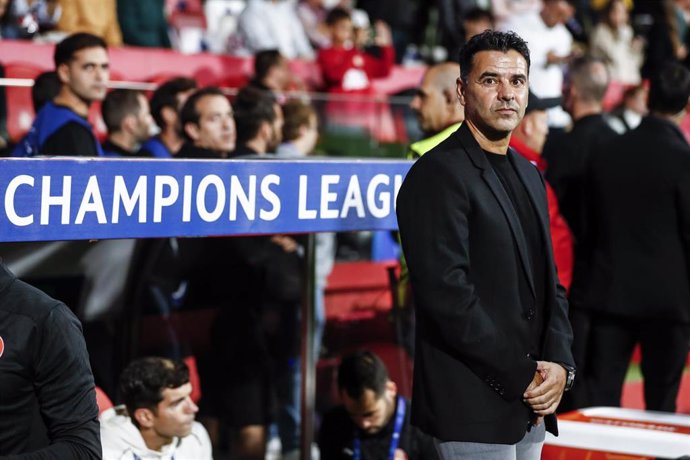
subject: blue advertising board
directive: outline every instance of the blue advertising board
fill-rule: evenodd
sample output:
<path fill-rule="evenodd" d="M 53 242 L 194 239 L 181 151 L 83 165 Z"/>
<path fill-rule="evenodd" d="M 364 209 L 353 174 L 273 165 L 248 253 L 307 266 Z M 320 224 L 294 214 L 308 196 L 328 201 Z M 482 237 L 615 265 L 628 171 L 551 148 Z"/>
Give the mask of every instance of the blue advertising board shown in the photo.
<path fill-rule="evenodd" d="M 0 216 L 0 242 L 187 236 L 235 235 L 363 230 L 387 230 L 397 228 L 394 199 L 412 162 L 389 160 L 338 160 L 322 159 L 286 160 L 156 160 L 122 159 L 33 158 L 29 159 L 0 159 L 0 193 L 4 204 Z"/>

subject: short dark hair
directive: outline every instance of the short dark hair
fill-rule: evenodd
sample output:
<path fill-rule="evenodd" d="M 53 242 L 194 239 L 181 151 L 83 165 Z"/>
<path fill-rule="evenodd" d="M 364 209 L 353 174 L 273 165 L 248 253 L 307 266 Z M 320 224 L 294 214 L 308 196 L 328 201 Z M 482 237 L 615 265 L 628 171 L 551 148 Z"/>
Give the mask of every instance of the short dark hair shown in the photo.
<path fill-rule="evenodd" d="M 34 79 L 34 83 L 31 89 L 32 104 L 35 112 L 37 112 L 48 102 L 53 100 L 58 94 L 62 85 L 56 71 L 53 70 L 41 73 Z"/>
<path fill-rule="evenodd" d="M 316 116 L 316 111 L 312 105 L 297 99 L 294 99 L 287 102 L 283 107 L 284 124 L 283 125 L 283 141 L 291 141 L 297 139 L 299 136 L 299 129 L 303 126 L 309 126 L 312 118 Z"/>
<path fill-rule="evenodd" d="M 494 22 L 494 17 L 490 11 L 486 9 L 478 7 L 473 7 L 466 12 L 463 17 L 463 21 L 474 22 L 478 22 L 484 20 L 489 21 L 492 25 Z"/>
<path fill-rule="evenodd" d="M 166 81 L 155 90 L 150 101 L 150 108 L 152 116 L 157 126 L 164 130 L 165 127 L 162 112 L 165 107 L 173 108 L 176 112 L 178 109 L 177 94 L 198 88 L 195 80 L 187 77 L 176 77 Z"/>
<path fill-rule="evenodd" d="M 345 19 L 351 20 L 351 15 L 349 11 L 343 8 L 339 7 L 335 7 L 329 11 L 326 17 L 325 22 L 328 26 L 332 26 L 338 22 Z"/>
<path fill-rule="evenodd" d="M 256 137 L 263 122 L 273 123 L 276 118 L 275 104 L 277 103 L 275 96 L 269 91 L 263 90 L 250 86 L 244 86 L 238 93 L 233 102 L 234 117 L 237 133 L 237 144 L 241 145 Z"/>
<path fill-rule="evenodd" d="M 254 59 L 254 80 L 261 81 L 266 77 L 271 68 L 279 64 L 283 57 L 277 48 L 258 51 L 255 55 Z"/>
<path fill-rule="evenodd" d="M 514 32 L 503 32 L 491 30 L 487 30 L 473 37 L 461 48 L 459 56 L 459 63 L 461 71 L 461 78 L 466 84 L 468 75 L 471 73 L 473 66 L 473 59 L 476 54 L 483 51 L 499 51 L 505 53 L 511 50 L 517 51 L 526 60 L 528 71 L 530 66 L 530 56 L 529 49 L 526 42 Z"/>
<path fill-rule="evenodd" d="M 164 389 L 175 389 L 189 382 L 189 371 L 185 363 L 158 357 L 146 357 L 132 361 L 123 371 L 120 378 L 120 389 L 122 398 L 133 423 L 138 426 L 134 416 L 136 410 L 142 408 L 150 409 L 156 414 L 157 406 L 163 399 L 162 393 Z"/>
<path fill-rule="evenodd" d="M 360 350 L 342 358 L 338 371 L 338 387 L 341 392 L 346 392 L 348 396 L 359 401 L 366 389 L 372 390 L 378 398 L 382 396 L 389 378 L 387 370 L 383 362 L 377 355 L 370 351 L 366 350 Z"/>
<path fill-rule="evenodd" d="M 57 44 L 54 51 L 54 60 L 55 68 L 62 64 L 67 63 L 72 60 L 75 54 L 83 49 L 98 47 L 107 50 L 107 43 L 100 37 L 89 33 L 81 32 L 70 35 Z"/>
<path fill-rule="evenodd" d="M 680 112 L 687 106 L 690 95 L 690 71 L 681 64 L 673 62 L 669 62 L 664 64 L 658 72 L 651 76 L 648 99 L 648 107 L 651 112 L 655 112 L 670 115 L 676 114 Z"/>
<path fill-rule="evenodd" d="M 102 104 L 101 111 L 104 123 L 109 133 L 111 133 L 119 131 L 123 120 L 130 115 L 137 114 L 141 109 L 140 100 L 140 96 L 144 96 L 142 92 L 137 90 L 119 88 L 111 91 L 107 94 Z"/>
<path fill-rule="evenodd" d="M 188 98 L 180 111 L 180 121 L 183 134 L 188 141 L 192 141 L 184 128 L 186 124 L 191 123 L 198 126 L 201 115 L 197 109 L 197 104 L 200 99 L 207 96 L 218 96 L 227 97 L 218 87 L 206 87 L 196 91 Z"/>

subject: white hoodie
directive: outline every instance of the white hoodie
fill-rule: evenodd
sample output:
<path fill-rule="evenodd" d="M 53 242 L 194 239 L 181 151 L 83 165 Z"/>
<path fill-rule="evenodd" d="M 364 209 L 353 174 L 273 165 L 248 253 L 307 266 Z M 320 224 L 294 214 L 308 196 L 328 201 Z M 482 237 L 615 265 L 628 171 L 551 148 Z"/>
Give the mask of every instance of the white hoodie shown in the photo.
<path fill-rule="evenodd" d="M 131 422 L 130 418 L 125 415 L 119 415 L 124 406 L 119 406 L 103 412 L 100 416 L 101 438 L 103 453 L 103 460 L 212 460 L 212 449 L 210 439 L 204 427 L 199 422 L 194 422 L 191 433 L 183 438 L 174 438 L 172 443 L 164 446 L 159 452 L 148 449 L 139 431 Z"/>

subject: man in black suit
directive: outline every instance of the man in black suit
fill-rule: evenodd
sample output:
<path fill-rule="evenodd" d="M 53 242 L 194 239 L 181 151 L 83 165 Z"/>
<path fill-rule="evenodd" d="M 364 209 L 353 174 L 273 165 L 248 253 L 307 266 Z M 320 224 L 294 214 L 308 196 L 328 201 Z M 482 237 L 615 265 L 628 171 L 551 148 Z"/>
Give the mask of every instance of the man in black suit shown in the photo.
<path fill-rule="evenodd" d="M 587 229 L 584 243 L 587 249 L 588 274 L 585 306 L 594 313 L 590 338 L 589 385 L 592 405 L 619 406 L 623 383 L 635 343 L 641 344 L 646 409 L 673 412 L 690 340 L 690 148 L 678 125 L 687 113 L 690 94 L 690 72 L 679 64 L 669 64 L 652 77 L 648 101 L 650 113 L 637 128 L 606 144 L 592 158 L 587 177 Z"/>
<path fill-rule="evenodd" d="M 465 109 L 466 121 L 453 135 L 414 163 L 398 195 L 397 212 L 404 253 L 407 258 L 417 312 L 417 328 L 412 407 L 412 423 L 438 439 L 442 458 L 539 459 L 545 433 L 542 418 L 546 417 L 546 428 L 556 434 L 555 410 L 569 381 L 575 377 L 571 349 L 572 334 L 567 317 L 567 301 L 554 269 L 544 182 L 536 168 L 508 147 L 512 131 L 524 116 L 528 93 L 529 52 L 526 43 L 514 33 L 487 31 L 472 38 L 460 52 L 461 75 L 457 83 L 458 96 Z"/>

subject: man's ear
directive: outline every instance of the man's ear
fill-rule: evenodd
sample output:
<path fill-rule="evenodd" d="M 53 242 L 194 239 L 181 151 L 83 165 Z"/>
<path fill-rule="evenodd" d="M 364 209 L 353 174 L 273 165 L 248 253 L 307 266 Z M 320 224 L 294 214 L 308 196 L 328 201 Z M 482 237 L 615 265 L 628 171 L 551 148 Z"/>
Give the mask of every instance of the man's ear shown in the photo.
<path fill-rule="evenodd" d="M 456 93 L 459 101 L 464 107 L 465 105 L 465 96 L 464 98 L 465 88 L 464 83 L 460 77 L 458 77 L 456 81 Z"/>
<path fill-rule="evenodd" d="M 190 122 L 187 122 L 183 127 L 184 132 L 194 141 L 198 140 L 200 136 L 200 131 L 199 126 L 194 123 Z"/>
<path fill-rule="evenodd" d="M 56 68 L 56 72 L 59 79 L 62 84 L 66 84 L 69 82 L 70 78 L 69 65 L 66 63 L 62 63 Z"/>
<path fill-rule="evenodd" d="M 153 425 L 155 416 L 153 412 L 149 409 L 145 408 L 137 408 L 132 416 L 142 428 L 151 428 Z"/>
<path fill-rule="evenodd" d="M 389 396 L 394 397 L 397 395 L 397 385 L 394 381 L 388 380 L 386 384 L 385 389 L 386 392 Z"/>
<path fill-rule="evenodd" d="M 175 126 L 178 120 L 178 116 L 174 108 L 165 106 L 161 110 L 161 116 L 167 126 Z"/>
<path fill-rule="evenodd" d="M 134 131 L 134 127 L 136 123 L 136 119 L 134 115 L 128 115 L 123 118 L 121 123 L 120 126 L 120 130 L 123 132 L 130 132 Z"/>

